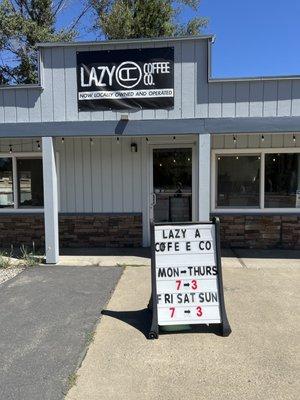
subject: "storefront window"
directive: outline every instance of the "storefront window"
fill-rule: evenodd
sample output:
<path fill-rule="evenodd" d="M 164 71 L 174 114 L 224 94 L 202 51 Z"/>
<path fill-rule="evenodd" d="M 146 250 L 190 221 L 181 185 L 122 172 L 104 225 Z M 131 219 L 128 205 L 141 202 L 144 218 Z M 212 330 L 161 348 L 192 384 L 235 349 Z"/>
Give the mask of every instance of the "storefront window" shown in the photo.
<path fill-rule="evenodd" d="M 218 156 L 217 161 L 218 168 L 217 169 L 217 207 L 243 208 L 250 207 L 259 207 L 260 199 L 259 200 L 260 177 L 260 155 L 241 155 L 229 156 L 225 155 L 223 156 Z"/>
<path fill-rule="evenodd" d="M 17 166 L 19 207 L 42 207 L 44 203 L 43 194 L 43 178 L 42 159 L 17 159 Z"/>
<path fill-rule="evenodd" d="M 13 193 L 13 180 L 12 163 L 12 159 L 10 158 L 0 158 L 0 208 L 13 207 L 14 198 Z"/>
<path fill-rule="evenodd" d="M 280 154 L 267 154 L 265 157 L 265 208 L 300 208 L 300 154 L 287 154 L 284 153 Z"/>

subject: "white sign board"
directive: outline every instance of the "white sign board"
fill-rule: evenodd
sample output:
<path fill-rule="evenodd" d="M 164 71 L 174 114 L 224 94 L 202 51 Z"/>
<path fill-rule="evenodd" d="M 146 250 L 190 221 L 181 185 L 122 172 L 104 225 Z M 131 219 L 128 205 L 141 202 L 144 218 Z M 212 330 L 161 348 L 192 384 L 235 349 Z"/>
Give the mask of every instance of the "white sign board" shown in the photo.
<path fill-rule="evenodd" d="M 157 305 L 157 321 L 159 326 L 187 324 L 216 324 L 221 323 L 221 318 L 218 279 L 218 273 L 215 228 L 215 224 L 196 224 L 154 225 L 155 270 Z"/>

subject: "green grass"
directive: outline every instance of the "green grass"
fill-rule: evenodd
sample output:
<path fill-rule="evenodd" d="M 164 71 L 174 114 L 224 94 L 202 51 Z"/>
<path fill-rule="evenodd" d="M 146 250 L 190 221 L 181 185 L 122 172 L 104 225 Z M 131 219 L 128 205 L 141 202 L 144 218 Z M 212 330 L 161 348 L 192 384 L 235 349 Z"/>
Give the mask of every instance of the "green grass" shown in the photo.
<path fill-rule="evenodd" d="M 119 267 L 125 268 L 128 267 L 145 267 L 148 265 L 144 264 L 134 264 L 120 263 L 116 263 L 116 266 Z"/>
<path fill-rule="evenodd" d="M 78 377 L 78 374 L 74 373 L 73 373 L 69 375 L 68 380 L 68 390 L 69 390 L 74 386 L 76 385 Z"/>
<path fill-rule="evenodd" d="M 0 252 L 0 268 L 5 269 L 7 269 L 11 267 L 12 265 L 12 261 L 9 255 L 5 252 Z"/>
<path fill-rule="evenodd" d="M 0 268 L 7 269 L 13 267 L 30 267 L 35 266 L 43 262 L 44 256 L 35 254 L 34 247 L 32 251 L 29 251 L 27 247 L 22 244 L 19 249 L 15 251 L 12 245 L 10 252 L 6 251 L 0 251 Z"/>
<path fill-rule="evenodd" d="M 94 341 L 95 335 L 95 331 L 93 331 L 86 334 L 86 345 L 88 346 Z"/>
<path fill-rule="evenodd" d="M 34 252 L 30 252 L 23 244 L 20 248 L 21 254 L 20 260 L 20 264 L 21 264 L 26 267 L 30 267 L 35 266 L 41 263 L 43 259 L 43 257 L 35 255 Z"/>

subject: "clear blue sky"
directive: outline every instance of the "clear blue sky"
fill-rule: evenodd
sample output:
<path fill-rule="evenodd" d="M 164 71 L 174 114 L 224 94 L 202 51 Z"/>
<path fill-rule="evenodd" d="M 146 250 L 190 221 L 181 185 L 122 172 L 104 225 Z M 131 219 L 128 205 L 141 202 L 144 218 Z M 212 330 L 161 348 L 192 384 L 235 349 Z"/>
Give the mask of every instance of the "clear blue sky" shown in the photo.
<path fill-rule="evenodd" d="M 300 75 L 300 0 L 203 0 L 199 9 L 200 14 L 209 18 L 210 22 L 206 33 L 216 34 L 216 41 L 213 47 L 213 77 L 229 77 L 275 75 Z M 62 17 L 63 23 L 78 14 L 78 8 L 84 3 L 80 0 L 70 1 L 74 4 Z M 95 33 L 81 30 L 79 40 L 92 40 L 96 38 Z M 187 19 L 192 14 L 188 9 L 184 9 L 181 16 L 182 20 Z M 89 13 L 82 22 L 88 26 L 91 22 L 91 15 Z"/>

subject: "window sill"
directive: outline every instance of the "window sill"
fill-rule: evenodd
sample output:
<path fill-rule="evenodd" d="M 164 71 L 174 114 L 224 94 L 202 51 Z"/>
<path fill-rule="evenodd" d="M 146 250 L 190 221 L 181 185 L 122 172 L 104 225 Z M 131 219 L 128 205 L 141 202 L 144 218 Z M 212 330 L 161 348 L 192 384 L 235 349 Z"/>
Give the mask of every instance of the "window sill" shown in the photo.
<path fill-rule="evenodd" d="M 0 214 L 25 214 L 32 213 L 30 214 L 37 213 L 44 213 L 44 209 L 42 208 L 23 208 L 25 209 L 20 208 L 16 209 L 12 208 L 0 208 Z"/>
<path fill-rule="evenodd" d="M 249 215 L 284 215 L 282 214 L 291 215 L 300 215 L 300 208 L 293 208 L 295 209 L 287 208 L 276 208 L 268 209 L 215 209 L 211 211 L 211 214 L 216 215 Z"/>

